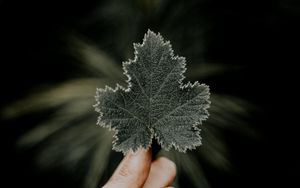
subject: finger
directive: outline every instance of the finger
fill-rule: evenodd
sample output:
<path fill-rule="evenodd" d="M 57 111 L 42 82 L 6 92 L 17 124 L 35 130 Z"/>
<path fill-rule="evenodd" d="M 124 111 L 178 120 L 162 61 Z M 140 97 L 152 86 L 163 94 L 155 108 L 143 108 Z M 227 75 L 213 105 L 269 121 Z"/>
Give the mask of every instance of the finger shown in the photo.
<path fill-rule="evenodd" d="M 148 175 L 150 168 L 152 159 L 151 154 L 151 150 L 146 150 L 142 149 L 144 150 L 140 150 L 135 153 L 131 153 L 127 154 L 120 164 L 108 182 L 103 188 L 138 188 L 142 187 L 148 176 Z"/>
<path fill-rule="evenodd" d="M 170 186 L 173 182 L 175 178 L 176 174 L 176 167 L 175 163 L 168 159 L 164 157 L 161 157 L 159 158 L 153 162 L 152 162 L 149 174 L 147 179 L 144 185 L 144 188 L 160 188 Z"/>

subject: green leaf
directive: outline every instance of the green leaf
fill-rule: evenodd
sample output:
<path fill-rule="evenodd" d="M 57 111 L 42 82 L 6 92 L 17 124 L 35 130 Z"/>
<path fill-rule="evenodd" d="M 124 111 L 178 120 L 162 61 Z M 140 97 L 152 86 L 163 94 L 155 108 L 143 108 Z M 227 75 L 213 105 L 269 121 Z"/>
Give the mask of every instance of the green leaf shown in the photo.
<path fill-rule="evenodd" d="M 113 149 L 126 153 L 131 150 L 135 151 L 140 148 L 150 148 L 153 137 L 157 139 L 159 143 L 166 151 L 173 147 L 179 151 L 184 152 L 188 149 L 193 149 L 201 144 L 200 129 L 199 125 L 208 117 L 208 109 L 210 104 L 209 97 L 209 90 L 208 86 L 197 82 L 184 84 L 182 82 L 184 78 L 183 74 L 186 70 L 185 65 L 185 58 L 173 55 L 173 51 L 169 42 L 165 42 L 160 34 L 156 34 L 149 30 L 145 36 L 142 44 L 134 44 L 135 52 L 135 59 L 123 63 L 124 74 L 128 77 L 128 87 L 124 88 L 117 84 L 115 90 L 107 86 L 103 89 L 97 89 L 96 96 L 97 103 L 94 106 L 96 111 L 100 113 L 98 120 L 99 125 L 112 129 L 116 132 Z"/>

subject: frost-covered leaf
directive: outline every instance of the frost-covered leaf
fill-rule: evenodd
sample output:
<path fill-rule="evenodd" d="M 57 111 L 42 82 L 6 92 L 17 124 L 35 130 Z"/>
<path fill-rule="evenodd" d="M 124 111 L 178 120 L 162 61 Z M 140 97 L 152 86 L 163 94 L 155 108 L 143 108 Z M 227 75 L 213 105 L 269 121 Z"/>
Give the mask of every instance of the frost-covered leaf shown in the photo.
<path fill-rule="evenodd" d="M 209 99 L 209 87 L 198 82 L 185 84 L 181 83 L 184 78 L 183 74 L 186 70 L 185 65 L 185 58 L 173 55 L 173 51 L 169 42 L 165 42 L 160 34 L 156 34 L 149 30 L 145 35 L 144 39 L 142 44 L 134 44 L 135 52 L 135 59 L 123 63 L 124 74 L 128 77 L 127 84 L 127 88 L 117 85 L 115 89 L 107 86 L 103 89 L 97 89 L 95 109 L 100 113 L 98 124 L 116 131 L 114 145 L 114 150 L 126 153 L 131 150 L 135 151 L 140 148 L 149 148 L 154 136 L 163 149 L 169 150 L 172 146 L 178 150 L 184 152 L 188 149 L 193 149 L 201 144 L 200 130 L 199 126 L 203 120 L 207 119 L 208 115 Z"/>

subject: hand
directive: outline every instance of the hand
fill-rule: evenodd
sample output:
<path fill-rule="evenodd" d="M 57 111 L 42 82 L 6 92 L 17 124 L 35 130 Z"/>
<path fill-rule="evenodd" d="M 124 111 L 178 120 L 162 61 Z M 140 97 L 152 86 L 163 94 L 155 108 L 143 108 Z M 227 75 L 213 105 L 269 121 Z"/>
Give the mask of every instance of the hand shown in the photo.
<path fill-rule="evenodd" d="M 161 157 L 152 162 L 152 154 L 150 149 L 148 150 L 140 150 L 135 153 L 128 153 L 125 157 L 121 162 L 108 182 L 104 186 L 103 188 L 164 188 L 171 185 L 176 175 L 176 167 L 174 163 L 170 160 L 164 157 Z"/>

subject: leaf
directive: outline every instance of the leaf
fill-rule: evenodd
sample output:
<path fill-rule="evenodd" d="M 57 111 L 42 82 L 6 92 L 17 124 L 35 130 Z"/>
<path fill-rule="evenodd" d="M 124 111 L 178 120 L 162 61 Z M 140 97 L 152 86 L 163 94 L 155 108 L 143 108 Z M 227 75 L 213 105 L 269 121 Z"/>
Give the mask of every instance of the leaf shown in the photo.
<path fill-rule="evenodd" d="M 165 150 L 169 150 L 172 146 L 179 151 L 184 152 L 188 149 L 193 149 L 201 144 L 200 129 L 199 125 L 208 118 L 208 109 L 210 104 L 209 97 L 209 90 L 208 86 L 197 82 L 193 83 L 181 84 L 184 78 L 183 74 L 186 70 L 185 65 L 185 58 L 173 55 L 173 51 L 169 42 L 165 42 L 160 34 L 156 34 L 149 30 L 144 37 L 143 44 L 134 44 L 135 52 L 135 59 L 123 63 L 124 74 L 128 77 L 128 87 L 124 88 L 117 84 L 115 89 L 107 86 L 103 89 L 97 89 L 95 109 L 100 113 L 97 124 L 112 129 L 116 132 L 113 149 L 125 153 L 131 150 L 135 151 L 140 148 L 149 148 L 154 136 Z"/>

